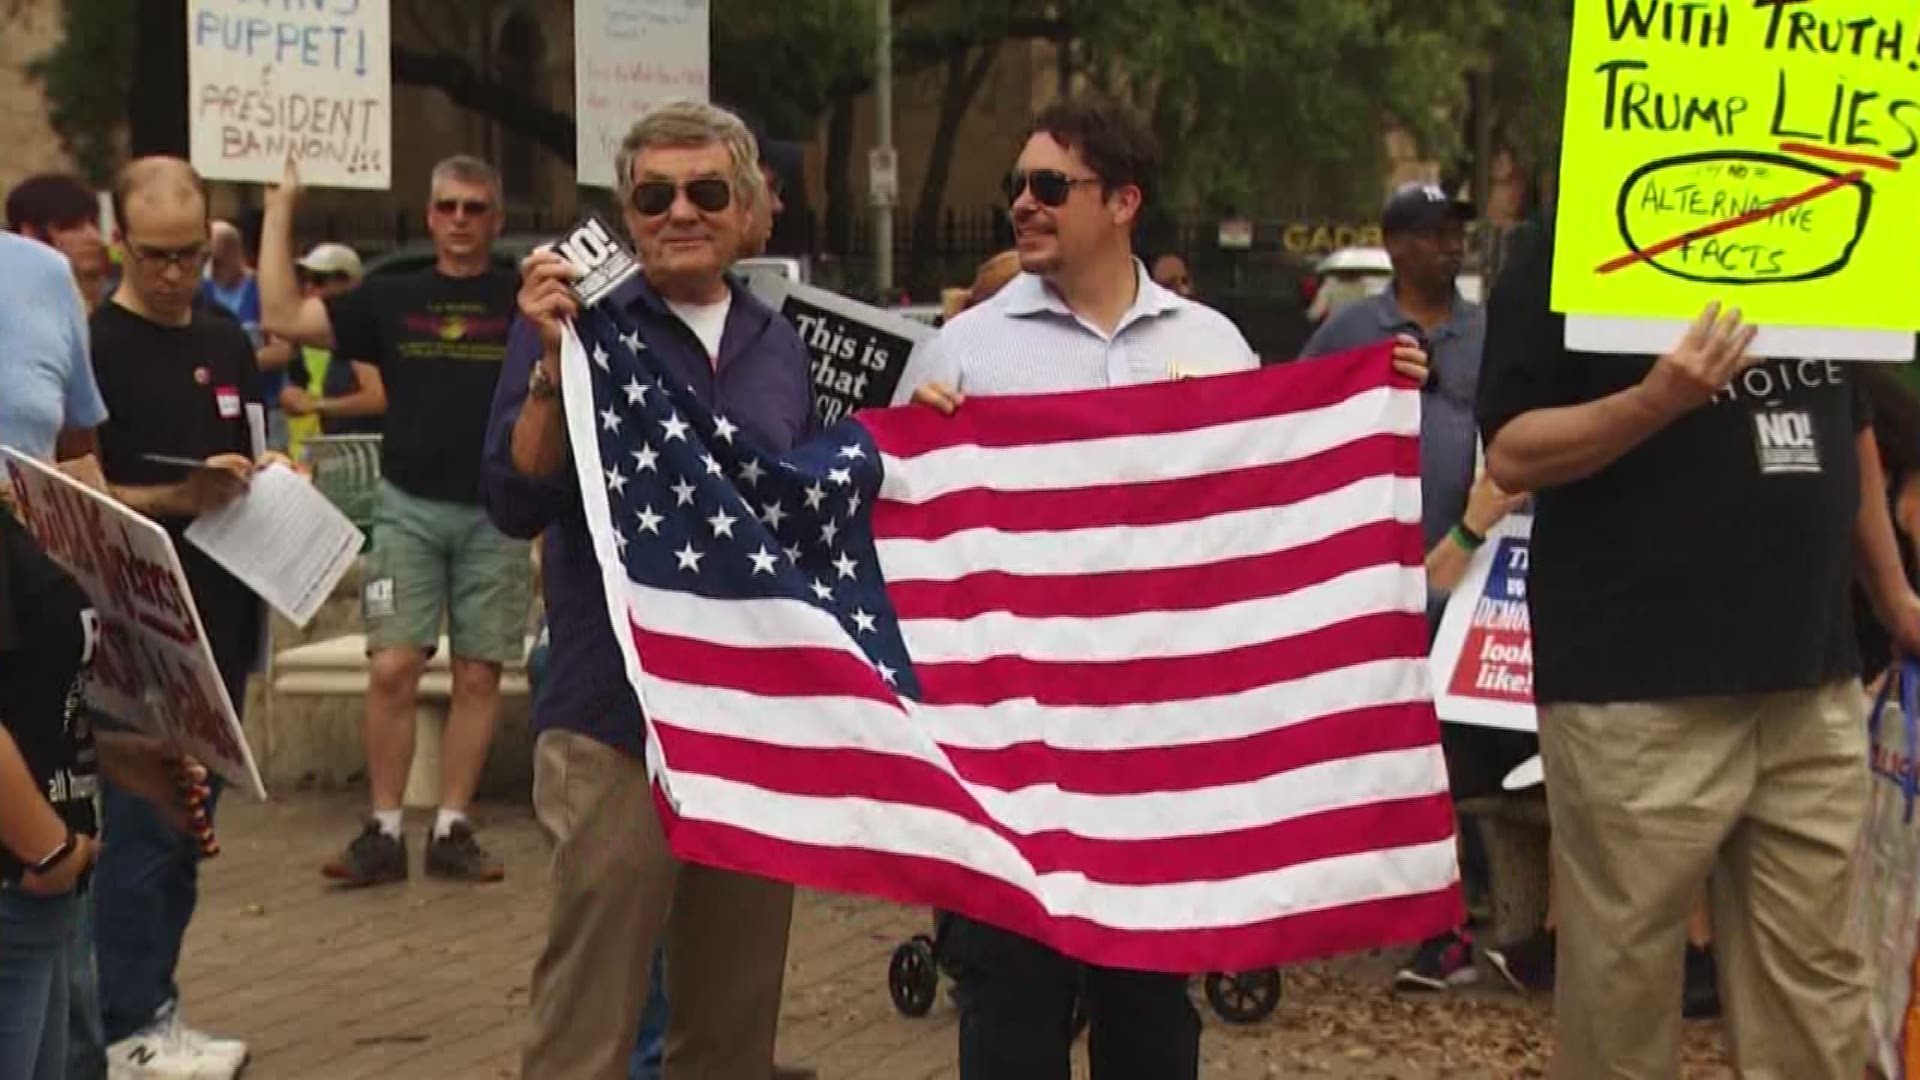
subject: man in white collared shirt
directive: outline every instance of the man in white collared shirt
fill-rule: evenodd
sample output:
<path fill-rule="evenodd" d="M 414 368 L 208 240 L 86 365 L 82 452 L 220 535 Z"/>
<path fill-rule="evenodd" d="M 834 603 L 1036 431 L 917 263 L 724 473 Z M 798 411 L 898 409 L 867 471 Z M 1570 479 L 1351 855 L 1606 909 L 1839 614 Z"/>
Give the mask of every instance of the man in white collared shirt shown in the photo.
<path fill-rule="evenodd" d="M 1152 133 L 1133 112 L 1111 103 L 1067 99 L 1042 111 L 1006 185 L 1022 272 L 990 301 L 960 314 L 915 353 L 901 379 L 899 398 L 952 413 L 967 396 L 1076 391 L 1253 369 L 1260 360 L 1226 317 L 1155 284 L 1133 253 L 1133 232 L 1157 172 L 1158 152 Z M 1198 1073 L 1200 1022 L 1188 999 L 1184 976 L 1084 965 L 1021 935 L 955 916 L 945 934 L 958 983 L 961 1080 L 1068 1080 L 1075 1000 L 1083 995 L 1093 1025 L 1089 1041 L 1093 1080 L 1194 1080 Z M 1424 380 L 1425 358 L 1408 339 L 1395 356 L 1402 369 Z"/>

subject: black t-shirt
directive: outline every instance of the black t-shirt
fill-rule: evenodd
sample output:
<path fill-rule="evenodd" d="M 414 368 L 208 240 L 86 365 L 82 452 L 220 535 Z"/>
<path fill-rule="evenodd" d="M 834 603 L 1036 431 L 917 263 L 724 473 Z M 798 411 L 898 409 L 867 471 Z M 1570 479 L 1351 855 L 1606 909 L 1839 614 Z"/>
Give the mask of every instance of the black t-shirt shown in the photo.
<path fill-rule="evenodd" d="M 6 509 L 0 509 L 0 724 L 17 745 L 39 790 L 77 833 L 97 834 L 97 763 L 89 717 L 84 702 L 84 673 L 92 658 L 97 627 L 90 600 L 71 577 L 41 551 L 25 528 Z M 0 847 L 0 880 L 16 880 L 23 869 L 20 861 Z"/>
<path fill-rule="evenodd" d="M 142 455 L 153 454 L 202 460 L 225 452 L 253 456 L 245 406 L 259 403 L 257 372 L 252 344 L 236 322 L 194 314 L 187 327 L 160 326 L 111 301 L 101 306 L 91 320 L 93 365 L 110 418 L 99 430 L 102 469 L 110 483 L 129 485 L 166 485 L 183 480 L 182 468 L 148 462 Z M 183 538 L 190 519 L 157 519 L 171 534 L 217 664 L 227 679 L 252 667 L 259 647 L 260 605 L 252 591 Z"/>
<path fill-rule="evenodd" d="M 1860 498 L 1856 438 L 1868 420 L 1847 364 L 1822 360 L 1776 360 L 1757 365 L 1713 401 L 1681 418 L 1592 477 L 1537 493 L 1528 582 L 1540 703 L 1663 700 L 1688 696 L 1806 689 L 1859 675 L 1851 590 L 1855 565 L 1852 532 Z M 1589 402 L 1631 387 L 1644 378 L 1654 358 L 1569 352 L 1563 345 L 1564 317 L 1550 313 L 1551 236 L 1523 226 L 1492 296 L 1478 403 L 1479 421 L 1491 445 L 1506 422 L 1530 410 Z"/>
<path fill-rule="evenodd" d="M 479 504 L 480 464 L 491 403 L 502 367 L 519 284 L 516 275 L 496 268 L 476 277 L 450 278 L 432 268 L 411 274 L 371 279 L 352 291 L 326 301 L 336 344 L 333 363 L 359 360 L 379 367 L 386 390 L 382 469 L 385 480 L 420 498 L 471 505 Z"/>

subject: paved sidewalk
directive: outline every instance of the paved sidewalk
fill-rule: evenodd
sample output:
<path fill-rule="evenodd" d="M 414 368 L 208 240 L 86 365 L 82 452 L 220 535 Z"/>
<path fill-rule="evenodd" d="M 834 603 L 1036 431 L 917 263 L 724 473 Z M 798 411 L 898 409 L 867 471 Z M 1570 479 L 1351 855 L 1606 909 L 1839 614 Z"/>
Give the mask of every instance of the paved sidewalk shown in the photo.
<path fill-rule="evenodd" d="M 484 840 L 507 860 L 509 879 L 496 887 L 453 886 L 417 877 L 406 886 L 346 893 L 327 888 L 316 868 L 356 830 L 363 809 L 359 796 L 284 793 L 265 806 L 235 796 L 222 804 L 222 856 L 206 866 L 200 912 L 188 942 L 181 979 L 187 1016 L 197 1028 L 249 1041 L 255 1052 L 248 1080 L 506 1080 L 517 1077 L 530 966 L 544 934 L 544 850 L 525 807 L 487 806 L 476 815 Z M 1307 1076 L 1355 1080 L 1544 1077 L 1546 1004 L 1494 991 L 1409 1000 L 1382 990 L 1390 962 L 1374 958 L 1287 972 L 1285 998 L 1273 1019 L 1247 1028 L 1229 1028 L 1206 1010 L 1206 1080 Z M 956 1017 L 944 994 L 930 1017 L 915 1021 L 896 1015 L 886 995 L 886 966 L 895 944 L 928 925 L 926 913 L 849 897 L 805 893 L 797 905 L 780 1045 L 781 1060 L 815 1066 L 826 1080 L 955 1080 Z M 1690 1024 L 1688 1080 L 1729 1075 L 1716 1061 L 1712 1028 Z M 417 872 L 427 815 L 410 815 L 409 844 Z"/>

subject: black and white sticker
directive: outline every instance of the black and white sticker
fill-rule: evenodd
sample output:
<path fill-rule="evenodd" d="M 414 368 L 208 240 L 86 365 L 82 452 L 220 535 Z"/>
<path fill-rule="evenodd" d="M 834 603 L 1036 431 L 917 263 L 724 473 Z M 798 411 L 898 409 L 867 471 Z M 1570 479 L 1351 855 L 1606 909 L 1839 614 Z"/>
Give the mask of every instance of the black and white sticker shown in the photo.
<path fill-rule="evenodd" d="M 572 287 L 583 305 L 592 307 L 640 271 L 634 254 L 623 244 L 600 216 L 589 211 L 550 247 L 583 271 Z"/>
<path fill-rule="evenodd" d="M 1759 469 L 1762 475 L 1791 474 L 1816 474 L 1822 471 L 1817 433 L 1811 414 L 1804 410 L 1762 408 L 1753 413 Z"/>

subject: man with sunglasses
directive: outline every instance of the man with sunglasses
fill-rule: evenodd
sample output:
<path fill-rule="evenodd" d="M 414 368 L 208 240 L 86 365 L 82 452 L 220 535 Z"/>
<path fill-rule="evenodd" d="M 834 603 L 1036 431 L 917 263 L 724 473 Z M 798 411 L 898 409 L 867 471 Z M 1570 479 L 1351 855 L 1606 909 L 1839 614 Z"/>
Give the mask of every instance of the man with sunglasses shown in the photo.
<path fill-rule="evenodd" d="M 531 578 L 530 546 L 495 530 L 480 507 L 480 461 L 489 405 L 505 356 L 518 282 L 512 271 L 493 264 L 491 248 L 503 221 L 499 180 L 491 165 L 458 155 L 438 163 L 432 173 L 426 220 L 437 257 L 433 266 L 413 273 L 372 279 L 338 296 L 299 295 L 290 235 L 299 182 L 292 163 L 266 201 L 259 276 L 266 329 L 299 345 L 332 349 L 333 363 L 353 363 L 363 389 L 384 403 L 381 494 L 362 600 L 370 661 L 365 732 L 372 813 L 360 833 L 322 871 L 329 879 L 354 887 L 404 881 L 410 871 L 402 829 L 402 801 L 413 757 L 418 684 L 448 622 L 452 695 L 442 746 L 440 805 L 426 848 L 425 871 L 430 876 L 474 882 L 499 881 L 503 864 L 479 844 L 466 814 L 490 747 L 499 709 L 501 668 L 524 657 Z"/>
<path fill-rule="evenodd" d="M 952 414 L 967 396 L 1084 390 L 1255 369 L 1261 361 L 1226 317 L 1154 283 L 1134 253 L 1133 233 L 1156 180 L 1159 148 L 1142 118 L 1116 103 L 1068 99 L 1047 107 L 1036 120 L 1006 187 L 1022 273 L 986 302 L 959 315 L 915 354 L 901 380 L 899 397 Z M 949 931 L 961 1013 L 959 1058 L 962 1080 L 1067 1080 L 1077 998 L 1091 1017 L 1090 1054 L 1093 1079 L 1192 1080 L 1198 1075 L 1200 1021 L 1188 999 L 1185 976 L 1084 965 L 1020 935 L 965 918 L 953 919 Z M 1424 356 L 1407 341 L 1395 358 L 1406 373 L 1424 378 Z"/>
<path fill-rule="evenodd" d="M 679 861 L 665 845 L 645 764 L 645 730 L 604 601 L 604 585 L 567 448 L 559 364 L 562 322 L 578 312 L 571 267 L 555 252 L 541 250 L 524 263 L 521 315 L 494 407 L 486 454 L 485 491 L 489 513 L 514 536 L 542 536 L 551 643 L 549 668 L 532 722 L 537 734 L 534 792 L 535 813 L 553 845 L 549 935 L 530 982 L 531 1033 L 522 1064 L 528 1080 L 605 1080 L 625 1076 L 649 990 L 656 942 L 666 940 L 667 1075 L 730 1080 L 806 1075 L 802 1070 L 777 1070 L 772 1062 L 791 915 L 791 885 Z M 784 453 L 813 425 L 808 354 L 793 327 L 726 275 L 729 267 L 757 241 L 755 215 L 766 199 L 755 140 L 737 117 L 708 103 L 670 102 L 651 109 L 629 132 L 616 159 L 617 190 L 645 272 L 603 302 L 622 305 L 651 355 L 767 452 Z"/>
<path fill-rule="evenodd" d="M 1421 408 L 1421 475 L 1424 547 L 1432 557 L 1467 558 L 1514 503 L 1476 471 L 1480 443 L 1473 410 L 1486 331 L 1485 309 L 1461 296 L 1457 283 L 1465 255 L 1465 225 L 1476 217 L 1476 208 L 1429 183 L 1410 183 L 1392 192 L 1381 215 L 1382 234 L 1393 270 L 1392 281 L 1380 293 L 1340 308 L 1315 332 L 1301 353 L 1303 358 L 1334 354 L 1397 334 L 1410 334 L 1427 343 L 1432 355 L 1432 373 Z M 1499 793 L 1506 773 L 1537 752 L 1537 741 L 1528 734 L 1445 723 L 1441 734 L 1455 800 Z M 1396 988 L 1413 991 L 1441 991 L 1477 980 L 1471 935 L 1462 927 L 1424 942 L 1395 977 Z M 1469 872 L 1484 864 L 1477 836 L 1463 828 Z M 1436 633 L 1447 595 L 1435 590 L 1427 606 L 1431 630 Z M 1477 483 L 1481 488 L 1478 498 L 1468 498 Z"/>

